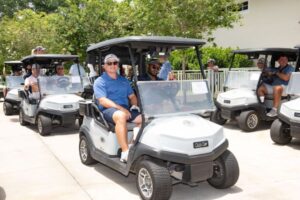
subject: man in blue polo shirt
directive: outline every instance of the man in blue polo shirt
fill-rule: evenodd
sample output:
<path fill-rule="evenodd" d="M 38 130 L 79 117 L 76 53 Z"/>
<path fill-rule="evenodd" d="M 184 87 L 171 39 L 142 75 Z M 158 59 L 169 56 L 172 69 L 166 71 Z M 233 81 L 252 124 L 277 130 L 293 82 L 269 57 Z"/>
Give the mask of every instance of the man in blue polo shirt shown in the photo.
<path fill-rule="evenodd" d="M 272 69 L 268 72 L 267 73 L 274 78 L 271 84 L 265 83 L 263 84 L 259 87 L 258 92 L 261 102 L 264 102 L 264 98 L 266 94 L 273 94 L 273 99 L 274 97 L 273 103 L 273 107 L 269 113 L 268 112 L 266 116 L 273 117 L 277 116 L 277 110 L 280 104 L 281 98 L 282 95 L 286 93 L 286 88 L 290 79 L 291 73 L 295 70 L 292 66 L 288 64 L 288 57 L 285 55 L 281 55 L 278 60 L 279 66 L 278 68 Z"/>
<path fill-rule="evenodd" d="M 115 131 L 117 136 L 118 142 L 121 147 L 122 151 L 120 160 L 123 162 L 127 162 L 128 154 L 127 127 L 127 122 L 134 122 L 139 127 L 142 121 L 141 115 L 140 115 L 136 96 L 133 91 L 128 80 L 117 73 L 118 69 L 119 59 L 116 55 L 110 54 L 105 57 L 104 62 L 104 68 L 105 72 L 95 81 L 94 86 L 94 94 L 98 102 L 99 109 L 102 111 L 105 118 L 108 121 L 115 124 Z"/>

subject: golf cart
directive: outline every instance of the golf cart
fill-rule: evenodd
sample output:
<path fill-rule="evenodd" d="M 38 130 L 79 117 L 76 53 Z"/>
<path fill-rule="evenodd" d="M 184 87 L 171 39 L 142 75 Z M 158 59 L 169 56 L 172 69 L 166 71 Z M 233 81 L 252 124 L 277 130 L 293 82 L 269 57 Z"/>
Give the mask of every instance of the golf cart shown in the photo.
<path fill-rule="evenodd" d="M 272 109 L 273 103 L 273 95 L 267 95 L 263 104 L 258 97 L 257 91 L 265 79 L 264 73 L 257 68 L 253 70 L 241 71 L 232 70 L 234 60 L 237 55 L 246 55 L 250 59 L 254 61 L 261 57 L 265 58 L 265 65 L 272 68 L 276 67 L 276 61 L 281 54 L 287 55 L 290 64 L 294 66 L 297 60 L 297 50 L 290 48 L 264 48 L 262 49 L 242 49 L 233 51 L 233 56 L 231 65 L 225 83 L 226 91 L 218 95 L 215 104 L 217 108 L 215 112 L 211 115 L 211 120 L 221 125 L 225 124 L 229 120 L 233 120 L 237 119 L 239 127 L 243 130 L 248 132 L 256 130 L 262 121 L 271 121 L 277 118 L 275 117 L 270 117 L 266 114 Z M 287 101 L 289 97 L 287 96 L 282 96 L 282 102 Z"/>
<path fill-rule="evenodd" d="M 162 52 L 169 53 L 175 50 L 194 48 L 201 71 L 204 76 L 199 47 L 205 44 L 202 40 L 173 37 L 145 36 L 132 36 L 104 41 L 91 46 L 87 50 L 88 56 L 95 56 L 98 63 L 102 63 L 104 58 L 107 54 L 114 53 L 120 58 L 120 65 L 133 65 L 133 86 L 139 100 L 139 105 L 142 115 L 142 125 L 136 136 L 133 132 L 134 123 L 128 123 L 128 141 L 134 141 L 129 150 L 129 156 L 126 164 L 120 161 L 121 150 L 114 129 L 114 125 L 106 121 L 97 105 L 97 100 L 80 102 L 80 112 L 84 117 L 80 131 L 79 152 L 82 163 L 88 165 L 97 161 L 117 171 L 126 176 L 130 173 L 136 173 L 136 185 L 142 199 L 169 199 L 172 192 L 172 184 L 182 183 L 194 186 L 199 182 L 206 181 L 215 188 L 228 188 L 235 184 L 239 176 L 239 168 L 237 160 L 228 149 L 228 142 L 224 135 L 222 127 L 199 116 L 206 111 L 211 111 L 215 108 L 206 80 L 181 81 L 177 80 L 169 81 L 138 81 L 137 74 L 142 75 L 146 73 L 146 61 Z"/>
<path fill-rule="evenodd" d="M 287 93 L 291 96 L 291 100 L 287 102 L 281 104 L 280 108 L 278 111 L 278 118 L 273 122 L 270 130 L 270 134 L 271 138 L 275 143 L 284 145 L 290 143 L 293 137 L 296 138 L 300 138 L 300 97 L 300 86 L 299 88 L 300 81 L 300 77 L 299 66 L 298 64 L 294 72 L 292 73 L 289 84 L 287 89 Z M 299 49 L 300 54 L 300 45 L 295 47 Z"/>
<path fill-rule="evenodd" d="M 16 114 L 19 112 L 19 107 L 21 100 L 18 95 L 18 90 L 22 88 L 23 88 L 24 81 L 21 71 L 22 73 L 22 67 L 23 63 L 20 61 L 8 61 L 4 62 L 4 64 L 5 69 L 3 70 L 6 70 L 6 68 L 10 68 L 12 72 L 12 74 L 5 77 L 6 81 L 6 87 L 3 88 L 4 96 L 3 111 L 5 115 L 9 115 Z"/>
<path fill-rule="evenodd" d="M 77 55 L 44 54 L 43 54 L 26 56 L 22 61 L 25 65 L 30 65 L 34 64 L 40 66 L 41 72 L 38 78 L 38 87 L 40 98 L 36 99 L 30 98 L 29 92 L 25 90 L 20 90 L 19 95 L 22 99 L 20 112 L 19 115 L 19 120 L 21 125 L 32 124 L 37 124 L 38 130 L 41 136 L 49 135 L 54 125 L 60 125 L 66 127 L 74 127 L 76 119 L 79 119 L 79 123 L 81 123 L 82 119 L 79 115 L 79 101 L 83 99 L 77 94 L 83 91 L 82 80 L 80 76 L 62 76 L 54 75 L 56 64 L 71 61 L 78 59 Z"/>

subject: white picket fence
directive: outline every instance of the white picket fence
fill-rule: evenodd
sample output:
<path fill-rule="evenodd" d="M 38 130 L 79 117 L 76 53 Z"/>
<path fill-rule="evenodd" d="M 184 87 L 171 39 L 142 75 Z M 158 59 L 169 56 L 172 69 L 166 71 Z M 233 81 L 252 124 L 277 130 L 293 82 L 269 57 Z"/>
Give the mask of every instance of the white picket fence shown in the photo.
<path fill-rule="evenodd" d="M 228 71 L 227 67 L 226 69 L 220 69 L 219 72 L 215 72 L 211 70 L 205 70 L 206 78 L 208 81 L 208 85 L 211 91 L 215 98 L 217 95 L 217 94 L 224 91 L 224 83 L 226 79 Z M 175 70 L 173 71 L 175 75 L 177 80 L 196 80 L 203 79 L 203 77 L 200 71 L 192 70 L 187 70 L 183 72 L 183 71 L 178 70 L 178 71 Z M 233 68 L 232 70 L 238 71 L 242 71 L 257 70 L 257 68 Z"/>

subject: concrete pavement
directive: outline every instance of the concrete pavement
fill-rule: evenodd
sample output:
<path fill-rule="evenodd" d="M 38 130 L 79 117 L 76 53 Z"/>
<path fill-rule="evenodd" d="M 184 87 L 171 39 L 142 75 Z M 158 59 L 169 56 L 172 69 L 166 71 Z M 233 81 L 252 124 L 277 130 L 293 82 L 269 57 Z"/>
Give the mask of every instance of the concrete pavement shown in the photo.
<path fill-rule="evenodd" d="M 78 152 L 78 144 L 79 140 L 77 130 L 56 128 L 55 133 L 47 137 L 40 137 L 34 126 L 24 127 L 20 126 L 17 115 L 13 116 L 4 116 L 2 109 L 2 103 L 0 103 L 0 200 L 46 200 L 50 199 L 61 200 L 84 200 L 91 199 L 98 200 L 127 199 L 134 200 L 139 198 L 135 183 L 135 175 L 124 176 L 113 170 L 101 164 L 90 166 L 85 166 L 81 164 Z M 205 182 L 196 187 L 191 187 L 180 184 L 173 187 L 172 200 L 183 200 L 238 199 L 252 200 L 257 199 L 288 200 L 299 199 L 300 179 L 299 167 L 300 163 L 300 140 L 293 140 L 291 144 L 286 146 L 279 146 L 274 144 L 269 137 L 269 128 L 270 124 L 266 125 L 260 130 L 253 133 L 245 133 L 236 128 L 236 123 L 225 124 L 225 133 L 229 140 L 231 150 L 236 156 L 240 166 L 240 177 L 236 185 L 230 189 L 222 190 L 214 189 Z"/>

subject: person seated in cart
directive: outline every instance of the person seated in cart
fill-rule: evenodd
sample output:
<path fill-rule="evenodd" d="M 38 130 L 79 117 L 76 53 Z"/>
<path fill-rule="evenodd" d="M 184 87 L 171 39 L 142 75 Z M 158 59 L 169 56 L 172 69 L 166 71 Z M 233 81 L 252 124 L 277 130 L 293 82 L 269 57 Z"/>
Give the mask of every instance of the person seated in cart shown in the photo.
<path fill-rule="evenodd" d="M 139 77 L 139 80 L 142 81 L 153 81 L 157 80 L 160 81 L 164 79 L 159 78 L 158 75 L 160 68 L 160 63 L 158 59 L 151 59 L 148 64 L 147 67 L 147 74 L 146 74 L 143 76 Z"/>
<path fill-rule="evenodd" d="M 104 60 L 104 66 L 105 72 L 95 81 L 94 86 L 94 93 L 99 108 L 103 113 L 105 119 L 109 122 L 115 124 L 115 131 L 117 136 L 118 142 L 122 150 L 120 162 L 127 162 L 129 150 L 127 138 L 127 122 L 133 122 L 139 127 L 142 121 L 137 102 L 137 98 L 132 89 L 128 80 L 117 73 L 118 69 L 119 59 L 116 55 L 112 54 L 108 54 Z"/>
<path fill-rule="evenodd" d="M 24 88 L 25 90 L 29 92 L 29 98 L 36 99 L 36 100 L 40 99 L 40 94 L 38 86 L 38 81 L 37 79 L 39 75 L 40 71 L 40 69 L 38 65 L 37 64 L 33 64 L 31 68 L 31 76 L 30 76 L 25 79 Z"/>
<path fill-rule="evenodd" d="M 271 69 L 266 72 L 268 76 L 272 76 L 272 83 L 265 83 L 265 82 L 259 87 L 258 92 L 259 97 L 262 103 L 263 101 L 264 103 L 265 95 L 269 94 L 273 94 L 273 99 L 274 97 L 273 103 L 273 107 L 269 113 L 267 113 L 267 116 L 272 117 L 276 117 L 277 115 L 277 110 L 280 104 L 281 100 L 281 96 L 285 94 L 286 88 L 290 79 L 291 73 L 295 70 L 292 66 L 288 64 L 288 57 L 285 55 L 280 55 L 278 59 L 279 64 L 278 68 Z"/>

